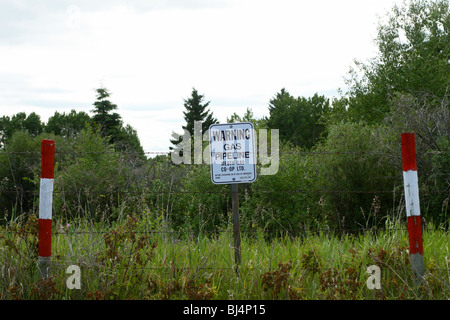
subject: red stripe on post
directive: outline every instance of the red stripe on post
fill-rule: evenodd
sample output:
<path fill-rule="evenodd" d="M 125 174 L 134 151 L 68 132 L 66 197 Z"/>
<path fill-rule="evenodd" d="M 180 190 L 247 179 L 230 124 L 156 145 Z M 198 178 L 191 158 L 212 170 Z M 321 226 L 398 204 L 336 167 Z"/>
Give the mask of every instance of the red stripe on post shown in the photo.
<path fill-rule="evenodd" d="M 52 226 L 52 220 L 50 219 L 39 219 L 39 256 L 42 257 L 49 257 L 51 254 L 51 248 Z"/>
<path fill-rule="evenodd" d="M 42 162 L 41 163 L 41 178 L 53 179 L 54 177 L 54 155 L 55 145 L 54 141 L 50 140 L 42 140 L 41 145 Z"/>
<path fill-rule="evenodd" d="M 409 236 L 410 256 L 411 265 L 416 279 L 416 284 L 421 285 L 425 270 L 423 254 L 423 246 L 421 222 L 420 211 L 420 207 L 417 172 L 415 141 L 414 133 L 401 133 L 402 159 L 405 196 L 405 206 L 407 217 L 407 227 Z"/>
<path fill-rule="evenodd" d="M 54 158 L 55 144 L 53 140 L 42 140 L 41 145 L 41 184 L 40 197 L 39 240 L 38 245 L 39 257 L 49 257 L 51 253 L 52 221 L 51 216 L 51 208 L 52 204 L 51 201 L 52 197 L 47 194 L 48 192 L 52 193 L 53 184 L 51 184 L 50 190 L 47 190 L 49 184 L 44 184 L 43 180 L 54 178 Z"/>
<path fill-rule="evenodd" d="M 415 137 L 414 133 L 402 133 L 401 135 L 402 157 L 403 167 L 403 171 L 413 170 L 417 170 L 416 160 Z"/>
<path fill-rule="evenodd" d="M 423 246 L 422 235 L 421 220 L 420 216 L 409 216 L 407 219 L 407 227 L 409 235 L 410 253 L 410 254 L 414 254 L 418 253 L 423 256 Z"/>

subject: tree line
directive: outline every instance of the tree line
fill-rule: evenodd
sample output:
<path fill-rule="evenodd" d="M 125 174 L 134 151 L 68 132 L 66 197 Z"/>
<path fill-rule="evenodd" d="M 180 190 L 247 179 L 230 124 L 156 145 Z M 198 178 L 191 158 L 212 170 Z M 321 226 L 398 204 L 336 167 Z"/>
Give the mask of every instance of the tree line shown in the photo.
<path fill-rule="evenodd" d="M 96 91 L 97 95 L 95 100 L 92 118 L 87 112 L 72 110 L 68 113 L 61 113 L 57 111 L 48 119 L 47 123 L 42 122 L 40 116 L 34 112 L 28 115 L 24 112 L 20 112 L 12 116 L 2 116 L 0 119 L 0 147 L 4 149 L 16 131 L 22 131 L 27 133 L 34 137 L 44 133 L 57 135 L 66 138 L 77 136 L 80 132 L 88 127 L 98 128 L 100 136 L 108 138 L 111 144 L 115 145 L 117 150 L 126 150 L 137 153 L 142 156 L 145 154 L 139 139 L 136 130 L 128 124 L 124 124 L 119 113 L 114 112 L 118 107 L 109 100 L 110 94 L 106 88 L 98 88 Z"/>

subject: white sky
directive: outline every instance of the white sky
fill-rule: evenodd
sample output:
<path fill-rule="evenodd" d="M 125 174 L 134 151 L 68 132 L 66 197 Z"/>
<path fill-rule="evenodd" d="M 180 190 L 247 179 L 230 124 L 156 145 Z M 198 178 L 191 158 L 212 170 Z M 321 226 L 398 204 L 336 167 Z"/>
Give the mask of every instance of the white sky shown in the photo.
<path fill-rule="evenodd" d="M 268 101 L 283 87 L 294 96 L 310 97 L 316 93 L 330 97 L 337 96 L 337 88 L 345 89 L 344 79 L 353 60 L 366 60 L 375 54 L 374 40 L 379 16 L 384 16 L 397 0 L 317 0 L 313 1 L 293 0 L 150 0 L 146 1 L 92 0 L 71 1 L 55 0 L 32 1 L 20 0 L 0 0 L 0 116 L 36 112 L 45 122 L 55 111 L 68 112 L 72 109 L 91 113 L 95 99 L 95 89 L 103 85 L 112 93 L 110 100 L 117 105 L 124 122 L 136 128 L 145 152 L 168 151 L 172 131 L 182 133 L 184 100 L 189 97 L 194 86 L 206 98 L 215 117 L 222 123 L 235 112 L 241 116 L 249 106 L 257 118 L 268 115 Z"/>

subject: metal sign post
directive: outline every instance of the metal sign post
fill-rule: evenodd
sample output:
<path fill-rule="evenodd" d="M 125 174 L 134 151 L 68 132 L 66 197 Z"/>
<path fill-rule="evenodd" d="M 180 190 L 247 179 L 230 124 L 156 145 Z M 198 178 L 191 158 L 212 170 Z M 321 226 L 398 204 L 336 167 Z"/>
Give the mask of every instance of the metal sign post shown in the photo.
<path fill-rule="evenodd" d="M 256 179 L 256 172 L 255 131 L 252 123 L 245 122 L 243 123 L 214 124 L 209 127 L 211 179 L 214 184 L 231 184 L 232 190 L 232 213 L 234 245 L 235 257 L 236 271 L 238 274 L 238 268 L 241 263 L 241 243 L 239 213 L 238 183 L 253 183 Z"/>
<path fill-rule="evenodd" d="M 231 184 L 232 190 L 232 211 L 233 231 L 235 258 L 236 271 L 238 274 L 238 267 L 241 262 L 241 245 L 240 226 L 239 209 L 238 188 L 238 184 Z"/>

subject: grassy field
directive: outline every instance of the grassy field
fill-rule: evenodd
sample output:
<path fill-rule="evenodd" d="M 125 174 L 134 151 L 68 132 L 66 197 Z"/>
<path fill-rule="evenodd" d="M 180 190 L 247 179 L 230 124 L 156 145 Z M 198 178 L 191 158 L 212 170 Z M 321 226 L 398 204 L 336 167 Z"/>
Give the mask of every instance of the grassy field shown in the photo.
<path fill-rule="evenodd" d="M 445 300 L 450 298 L 450 270 L 449 233 L 437 226 L 427 225 L 423 234 L 425 265 L 426 269 L 424 280 L 420 286 L 416 286 L 409 261 L 407 232 L 404 224 L 397 222 L 388 223 L 383 230 L 365 232 L 358 235 L 337 235 L 327 231 L 306 231 L 298 237 L 283 236 L 267 238 L 268 234 L 260 230 L 242 233 L 241 263 L 238 269 L 234 262 L 232 227 L 216 234 L 179 233 L 152 229 L 141 219 L 129 216 L 109 227 L 85 222 L 60 223 L 54 220 L 50 279 L 40 279 L 37 261 L 37 236 L 38 220 L 34 215 L 26 220 L 19 219 L 0 230 L 0 299 L 82 299 L 158 299 L 207 299 L 236 300 L 309 299 L 315 300 L 354 299 L 370 300 L 375 299 L 422 299 Z M 381 273 L 381 289 L 368 289 L 367 282 L 370 275 L 366 269 L 372 265 L 380 266 Z M 80 267 L 79 288 L 76 288 L 75 273 L 67 268 L 72 265 Z"/>

